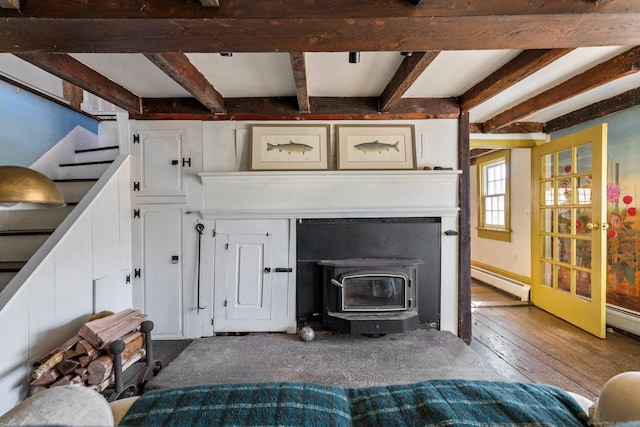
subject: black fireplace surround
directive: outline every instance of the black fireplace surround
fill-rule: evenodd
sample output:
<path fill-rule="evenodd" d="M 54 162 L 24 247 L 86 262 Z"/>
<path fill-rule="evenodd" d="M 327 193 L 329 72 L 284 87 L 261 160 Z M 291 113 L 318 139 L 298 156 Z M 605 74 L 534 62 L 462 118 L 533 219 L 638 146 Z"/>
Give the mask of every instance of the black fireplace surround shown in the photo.
<path fill-rule="evenodd" d="M 324 260 L 339 260 L 359 258 L 406 259 L 416 260 L 419 264 L 416 268 L 418 280 L 415 289 L 414 301 L 410 302 L 417 311 L 419 322 L 439 327 L 440 315 L 440 287 L 441 227 L 440 218 L 422 217 L 408 218 L 371 218 L 309 219 L 299 220 L 296 231 L 297 237 L 297 317 L 299 324 L 323 323 L 325 304 L 323 266 L 318 263 Z M 388 284 L 380 290 L 388 289 Z M 358 272 L 357 268 L 349 270 Z"/>

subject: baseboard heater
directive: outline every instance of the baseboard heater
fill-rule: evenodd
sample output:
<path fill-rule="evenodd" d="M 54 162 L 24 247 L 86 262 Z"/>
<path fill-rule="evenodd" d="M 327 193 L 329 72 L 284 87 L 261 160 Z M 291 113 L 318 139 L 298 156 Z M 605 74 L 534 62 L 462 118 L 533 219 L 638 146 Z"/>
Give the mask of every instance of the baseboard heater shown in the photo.
<path fill-rule="evenodd" d="M 640 314 L 619 308 L 611 305 L 607 305 L 606 318 L 607 325 L 630 333 L 637 336 L 640 336 Z"/>
<path fill-rule="evenodd" d="M 516 297 L 523 301 L 529 301 L 530 286 L 528 285 L 478 267 L 472 266 L 471 269 L 471 277 L 495 287 Z"/>

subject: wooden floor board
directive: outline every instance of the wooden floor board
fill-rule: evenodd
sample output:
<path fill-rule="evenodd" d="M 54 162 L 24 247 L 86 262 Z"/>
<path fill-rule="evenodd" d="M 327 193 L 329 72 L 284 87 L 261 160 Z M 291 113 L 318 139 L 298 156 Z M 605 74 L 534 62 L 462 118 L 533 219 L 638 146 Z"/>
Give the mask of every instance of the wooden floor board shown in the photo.
<path fill-rule="evenodd" d="M 616 374 L 632 370 L 637 371 L 640 367 L 640 340 L 609 329 L 606 339 L 601 339 L 589 334 L 553 315 L 533 306 L 480 306 L 473 310 L 473 340 L 470 347 L 483 356 L 486 360 L 509 380 L 534 382 L 551 384 L 593 399 L 599 395 L 605 382 Z M 472 300 L 477 300 L 475 293 L 477 288 L 482 299 L 488 301 L 492 299 L 491 288 L 482 284 L 472 283 Z M 504 301 L 504 293 L 498 292 L 495 297 L 497 301 Z"/>
<path fill-rule="evenodd" d="M 479 326 L 474 332 L 479 333 L 478 339 L 487 340 L 491 339 L 493 351 L 501 351 L 502 356 L 518 367 L 520 371 L 534 382 L 550 383 L 571 391 L 577 392 L 586 396 L 594 397 L 598 390 L 593 380 L 559 356 L 548 347 L 541 347 L 515 334 L 481 314 L 477 313 L 475 326 Z"/>

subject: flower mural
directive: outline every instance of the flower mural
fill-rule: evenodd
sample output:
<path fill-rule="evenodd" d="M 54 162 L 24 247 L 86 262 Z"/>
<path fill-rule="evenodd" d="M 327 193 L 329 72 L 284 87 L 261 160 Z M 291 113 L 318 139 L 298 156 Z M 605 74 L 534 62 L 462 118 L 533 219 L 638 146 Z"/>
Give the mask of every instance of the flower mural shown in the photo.
<path fill-rule="evenodd" d="M 638 251 L 640 247 L 640 239 L 637 222 L 634 218 L 637 212 L 635 207 L 630 206 L 634 200 L 632 195 L 624 195 L 621 199 L 622 189 L 618 184 L 609 182 L 607 186 L 608 216 L 609 228 L 607 232 L 608 239 L 607 246 L 607 258 L 610 271 L 613 275 L 614 287 L 626 280 L 630 286 L 634 286 L 636 282 L 636 272 L 639 268 L 638 261 Z"/>

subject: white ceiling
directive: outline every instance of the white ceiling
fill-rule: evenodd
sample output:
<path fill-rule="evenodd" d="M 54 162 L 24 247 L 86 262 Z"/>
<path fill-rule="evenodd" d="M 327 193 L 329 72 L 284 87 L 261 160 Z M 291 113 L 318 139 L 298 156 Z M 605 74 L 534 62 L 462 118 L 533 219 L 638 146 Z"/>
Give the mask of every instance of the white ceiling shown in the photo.
<path fill-rule="evenodd" d="M 188 58 L 224 98 L 296 96 L 295 82 L 288 53 L 235 53 L 230 58 L 214 53 L 186 53 Z M 348 63 L 348 52 L 336 53 L 306 53 L 306 72 L 308 95 L 312 97 L 374 97 L 380 95 L 404 59 L 400 52 L 362 52 L 359 64 Z M 404 95 L 405 98 L 447 98 L 461 95 L 519 54 L 520 50 L 506 49 L 502 50 L 482 50 L 442 51 Z M 471 110 L 470 122 L 481 123 L 518 104 L 631 48 L 631 46 L 578 48 Z M 138 96 L 146 98 L 169 98 L 192 97 L 189 93 L 141 54 L 71 54 L 78 60 Z M 640 86 L 640 72 L 617 80 L 534 113 L 520 121 L 544 122 L 596 102 Z M 0 54 L 0 73 L 23 81 L 30 78 L 23 68 L 32 66 L 8 54 Z M 41 76 L 41 72 L 33 72 L 34 76 Z"/>

